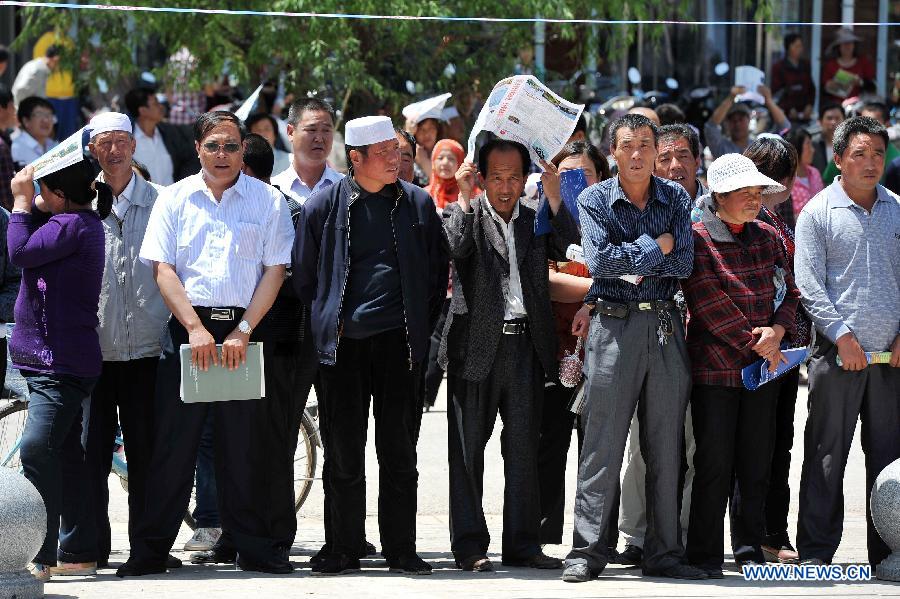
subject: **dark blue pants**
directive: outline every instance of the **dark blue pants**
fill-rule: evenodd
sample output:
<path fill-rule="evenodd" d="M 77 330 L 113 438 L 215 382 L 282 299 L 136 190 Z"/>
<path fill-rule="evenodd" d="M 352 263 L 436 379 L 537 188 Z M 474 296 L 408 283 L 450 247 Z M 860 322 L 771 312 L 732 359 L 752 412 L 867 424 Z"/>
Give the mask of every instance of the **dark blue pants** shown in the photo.
<path fill-rule="evenodd" d="M 128 483 L 129 535 L 133 530 L 133 526 L 140 518 L 146 486 L 152 439 L 152 410 L 158 358 L 144 358 L 128 361 L 104 362 L 101 375 L 86 406 L 83 421 L 84 430 L 83 441 L 91 506 L 97 531 L 97 559 L 101 562 L 107 561 L 111 550 L 111 531 L 108 511 L 109 497 L 108 480 L 112 464 L 113 450 L 117 424 L 121 423 L 122 434 L 126 452 L 128 471 Z"/>
<path fill-rule="evenodd" d="M 218 511 L 214 456 L 214 428 L 212 411 L 206 417 L 201 436 L 196 465 L 196 503 L 192 516 L 196 523 L 196 528 L 220 528 L 221 524 Z"/>
<path fill-rule="evenodd" d="M 47 531 L 42 547 L 33 562 L 55 566 L 57 562 L 89 562 L 97 559 L 97 543 L 96 530 L 89 512 L 87 485 L 88 481 L 81 438 L 82 403 L 90 394 L 96 382 L 96 377 L 85 378 L 61 374 L 45 374 L 23 371 L 30 393 L 28 414 L 20 448 L 20 456 L 25 476 L 37 488 L 43 499 L 47 515 Z"/>

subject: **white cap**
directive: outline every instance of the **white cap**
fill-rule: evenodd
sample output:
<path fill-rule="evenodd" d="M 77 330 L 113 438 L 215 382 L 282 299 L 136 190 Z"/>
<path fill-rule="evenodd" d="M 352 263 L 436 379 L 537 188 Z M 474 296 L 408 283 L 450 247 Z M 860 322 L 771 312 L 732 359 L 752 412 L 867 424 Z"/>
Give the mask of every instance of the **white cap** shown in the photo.
<path fill-rule="evenodd" d="M 708 186 L 711 192 L 726 193 L 747 187 L 764 186 L 763 193 L 777 193 L 785 190 L 784 186 L 759 172 L 751 159 L 741 154 L 735 153 L 731 153 L 720 156 L 710 166 L 707 173 Z"/>
<path fill-rule="evenodd" d="M 402 109 L 402 113 L 405 118 L 412 121 L 417 124 L 427 119 L 431 118 L 439 120 L 443 119 L 443 111 L 447 101 L 453 94 L 446 93 L 441 95 L 416 102 L 407 106 Z"/>
<path fill-rule="evenodd" d="M 360 147 L 370 145 L 397 138 L 391 119 L 386 116 L 367 116 L 348 121 L 345 126 L 345 143 L 347 146 Z"/>
<path fill-rule="evenodd" d="M 441 119 L 448 122 L 454 118 L 458 118 L 460 115 L 457 108 L 452 105 L 443 109 L 441 115 Z"/>
<path fill-rule="evenodd" d="M 132 134 L 133 130 L 131 121 L 127 115 L 116 112 L 105 112 L 94 116 L 90 121 L 87 128 L 90 132 L 90 140 L 102 133 L 113 131 L 123 131 Z"/>

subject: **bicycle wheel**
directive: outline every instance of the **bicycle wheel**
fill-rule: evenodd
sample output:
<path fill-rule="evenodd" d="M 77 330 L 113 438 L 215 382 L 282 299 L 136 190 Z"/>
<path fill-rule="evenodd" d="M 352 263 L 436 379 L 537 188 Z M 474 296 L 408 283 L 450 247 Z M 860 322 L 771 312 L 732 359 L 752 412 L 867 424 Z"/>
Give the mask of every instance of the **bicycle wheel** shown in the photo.
<path fill-rule="evenodd" d="M 317 452 L 318 430 L 308 410 L 303 412 L 294 461 L 295 512 L 299 510 L 309 494 L 315 475 L 317 459 Z"/>
<path fill-rule="evenodd" d="M 27 415 L 28 401 L 19 400 L 6 403 L 0 407 L 0 466 L 7 467 L 17 470 L 21 470 L 21 462 L 19 456 L 19 446 Z"/>

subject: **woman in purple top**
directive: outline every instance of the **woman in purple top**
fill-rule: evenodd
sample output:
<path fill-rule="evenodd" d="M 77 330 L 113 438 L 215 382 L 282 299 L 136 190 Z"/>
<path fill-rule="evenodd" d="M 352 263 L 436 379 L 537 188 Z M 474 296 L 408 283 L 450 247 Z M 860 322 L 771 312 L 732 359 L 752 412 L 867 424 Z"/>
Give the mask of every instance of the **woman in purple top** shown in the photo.
<path fill-rule="evenodd" d="M 33 483 L 43 498 L 47 515 L 47 534 L 31 568 L 36 577 L 46 580 L 53 571 L 82 574 L 96 569 L 96 527 L 80 525 L 78 515 L 83 512 L 85 472 L 81 442 L 81 409 L 83 400 L 89 397 L 101 369 L 101 354 L 97 332 L 99 296 L 104 265 L 104 233 L 99 214 L 92 209 L 95 171 L 89 162 L 82 161 L 39 179 L 41 195 L 34 199 L 33 168 L 27 167 L 10 182 L 15 202 L 8 228 L 7 244 L 11 262 L 22 269 L 22 281 L 14 311 L 16 326 L 9 344 L 13 365 L 21 371 L 30 391 L 28 415 L 21 442 L 20 456 L 25 476 Z M 110 189 L 98 182 L 101 210 L 111 207 Z"/>

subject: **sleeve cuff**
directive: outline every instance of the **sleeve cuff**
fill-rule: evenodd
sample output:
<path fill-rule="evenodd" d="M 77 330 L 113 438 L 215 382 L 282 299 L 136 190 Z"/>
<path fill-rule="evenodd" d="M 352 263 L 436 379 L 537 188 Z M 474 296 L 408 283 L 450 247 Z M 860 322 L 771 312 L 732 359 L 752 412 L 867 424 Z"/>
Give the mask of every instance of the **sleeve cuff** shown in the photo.
<path fill-rule="evenodd" d="M 824 332 L 831 342 L 836 344 L 838 339 L 844 335 L 853 331 L 844 323 L 841 321 L 828 326 Z"/>
<path fill-rule="evenodd" d="M 647 267 L 655 267 L 664 260 L 665 256 L 656 241 L 647 234 L 643 234 L 634 241 L 642 250 L 643 257 L 641 261 L 645 263 Z"/>

